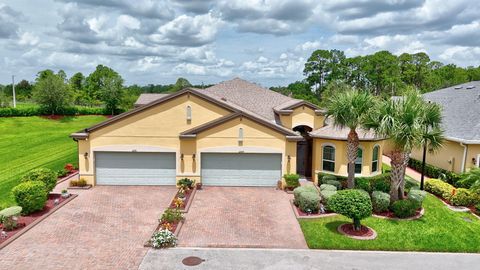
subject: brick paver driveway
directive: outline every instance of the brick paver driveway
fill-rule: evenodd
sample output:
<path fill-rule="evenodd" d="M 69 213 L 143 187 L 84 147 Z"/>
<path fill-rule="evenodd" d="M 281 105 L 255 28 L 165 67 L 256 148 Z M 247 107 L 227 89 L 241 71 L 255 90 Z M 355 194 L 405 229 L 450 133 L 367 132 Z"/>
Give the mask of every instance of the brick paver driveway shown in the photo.
<path fill-rule="evenodd" d="M 198 190 L 179 235 L 179 246 L 196 247 L 253 247 L 276 248 L 307 248 L 303 234 L 290 206 L 289 200 L 293 196 L 272 188 L 236 187 L 204 187 L 203 190 Z"/>
<path fill-rule="evenodd" d="M 99 186 L 87 191 L 82 191 L 80 195 L 0 251 L 0 269 L 137 269 L 147 250 L 143 245 L 156 226 L 158 216 L 168 204 L 175 192 L 175 186 L 150 187 L 132 186 Z"/>

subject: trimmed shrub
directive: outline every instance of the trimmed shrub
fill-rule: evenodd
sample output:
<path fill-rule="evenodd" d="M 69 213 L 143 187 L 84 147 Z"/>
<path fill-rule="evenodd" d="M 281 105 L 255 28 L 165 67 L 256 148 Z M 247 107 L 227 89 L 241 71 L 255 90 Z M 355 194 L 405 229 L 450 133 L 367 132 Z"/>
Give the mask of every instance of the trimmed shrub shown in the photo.
<path fill-rule="evenodd" d="M 293 190 L 294 198 L 294 204 L 298 206 L 298 200 L 301 193 L 305 192 L 309 192 L 318 193 L 317 189 L 314 186 L 308 185 L 304 186 L 302 186 L 298 187 Z"/>
<path fill-rule="evenodd" d="M 299 186 L 300 186 L 299 180 L 300 176 L 297 174 L 285 174 L 284 177 L 286 184 L 287 187 L 290 188 L 295 188 Z"/>
<path fill-rule="evenodd" d="M 458 188 L 451 197 L 450 199 L 450 203 L 455 206 L 469 206 L 473 204 L 474 202 L 474 197 L 472 193 L 467 189 L 463 188 Z"/>
<path fill-rule="evenodd" d="M 337 193 L 337 191 L 329 190 L 324 190 L 320 192 L 321 200 L 321 201 L 324 206 L 326 210 L 331 210 L 329 206 L 329 201 L 331 197 Z"/>
<path fill-rule="evenodd" d="M 45 183 L 47 193 L 52 191 L 55 187 L 57 182 L 57 174 L 53 171 L 49 169 L 45 168 L 39 168 L 30 171 L 25 175 L 21 178 L 20 182 L 40 181 L 44 183 Z"/>
<path fill-rule="evenodd" d="M 4 229 L 8 231 L 15 229 L 18 226 L 16 217 L 20 215 L 22 211 L 22 207 L 18 206 L 14 206 L 1 210 L 0 213 L 0 223 L 2 223 Z"/>
<path fill-rule="evenodd" d="M 171 223 L 176 223 L 184 219 L 183 214 L 178 210 L 169 208 L 165 210 L 161 217 L 159 221 L 161 223 L 166 223 L 164 222 Z"/>
<path fill-rule="evenodd" d="M 183 188 L 186 189 L 184 188 L 192 189 L 194 185 L 195 181 L 191 179 L 187 178 L 183 178 L 178 181 L 178 185 Z"/>
<path fill-rule="evenodd" d="M 424 200 L 426 196 L 426 192 L 421 190 L 413 189 L 411 189 L 408 194 L 407 197 L 408 199 L 416 201 L 420 206 L 422 205 Z"/>
<path fill-rule="evenodd" d="M 371 186 L 373 191 L 379 191 L 387 193 L 390 191 L 390 175 L 388 175 L 388 178 L 379 178 L 372 182 Z"/>
<path fill-rule="evenodd" d="M 331 191 L 335 191 L 338 189 L 334 186 L 329 184 L 324 184 L 320 185 L 320 190 L 322 191 L 327 190 Z"/>
<path fill-rule="evenodd" d="M 419 205 L 417 201 L 409 199 L 405 199 L 407 200 L 399 200 L 393 203 L 391 207 L 391 209 L 395 216 L 399 218 L 406 218 L 414 216 L 416 214 L 416 210 L 422 205 Z"/>
<path fill-rule="evenodd" d="M 356 178 L 355 181 L 355 188 L 358 189 L 364 190 L 370 193 L 371 192 L 371 188 L 369 179 L 365 178 Z"/>
<path fill-rule="evenodd" d="M 175 246 L 177 241 L 177 237 L 170 231 L 166 229 L 155 232 L 150 240 L 150 242 L 153 248 L 162 248 L 173 247 Z"/>
<path fill-rule="evenodd" d="M 342 185 L 340 181 L 332 180 L 327 180 L 329 181 L 325 181 L 324 184 L 332 185 L 336 187 L 338 191 L 339 190 L 342 189 Z"/>
<path fill-rule="evenodd" d="M 373 211 L 376 213 L 381 213 L 387 211 L 389 207 L 390 203 L 390 195 L 387 193 L 379 191 L 374 191 L 373 190 L 371 200 L 372 198 L 372 203 Z"/>
<path fill-rule="evenodd" d="M 438 179 L 431 179 L 425 182 L 425 190 L 435 195 L 442 197 L 443 199 L 450 200 L 454 190 L 454 187 L 451 185 Z"/>
<path fill-rule="evenodd" d="M 457 186 L 457 182 L 461 179 L 460 175 L 457 174 L 450 171 L 446 170 L 427 164 L 425 164 L 425 175 L 430 178 L 435 178 L 439 179 L 440 178 L 444 179 L 449 183 L 455 186 Z M 417 171 L 421 173 L 422 167 L 422 162 L 418 160 L 410 158 L 408 163 L 408 167 L 412 168 Z"/>
<path fill-rule="evenodd" d="M 359 190 L 354 189 L 345 190 L 339 191 L 329 199 L 329 206 L 333 211 L 337 213 L 345 216 L 353 220 L 354 228 L 357 230 L 359 230 L 361 226 L 360 220 L 365 218 L 371 216 L 372 212 L 372 203 L 368 194 Z"/>
<path fill-rule="evenodd" d="M 328 181 L 337 181 L 337 177 L 334 175 L 330 175 L 326 174 L 328 175 L 324 175 L 320 178 L 319 176 L 319 179 L 321 179 L 321 184 L 326 183 Z"/>
<path fill-rule="evenodd" d="M 29 214 L 39 210 L 43 209 L 46 203 L 47 199 L 47 195 L 46 186 L 44 182 L 38 181 L 30 181 L 21 183 L 13 188 L 12 190 L 16 203 L 21 207 L 24 214 Z"/>
<path fill-rule="evenodd" d="M 320 196 L 318 193 L 314 192 L 303 192 L 299 194 L 298 199 L 298 206 L 303 212 L 310 213 L 314 213 L 318 212 L 320 204 Z"/>

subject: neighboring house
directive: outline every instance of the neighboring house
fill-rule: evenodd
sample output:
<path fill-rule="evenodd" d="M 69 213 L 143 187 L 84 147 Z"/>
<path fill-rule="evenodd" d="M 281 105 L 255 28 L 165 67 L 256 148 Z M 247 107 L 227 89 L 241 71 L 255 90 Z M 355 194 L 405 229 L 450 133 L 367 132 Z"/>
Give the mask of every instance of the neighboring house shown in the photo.
<path fill-rule="evenodd" d="M 168 95 L 142 94 L 136 102 L 137 108 L 70 135 L 78 142 L 80 176 L 86 179 L 90 184 L 113 185 L 161 185 L 174 184 L 180 179 L 186 177 L 200 181 L 205 185 L 242 186 L 275 186 L 285 173 L 297 173 L 309 177 L 319 172 L 347 175 L 346 141 L 348 130 L 335 129 L 325 121 L 324 111 L 308 102 L 291 98 L 237 78 L 203 89 L 188 88 Z M 370 176 L 381 172 L 381 157 L 383 142 L 370 132 L 358 131 L 361 141 L 356 170 L 359 175 Z"/>
<path fill-rule="evenodd" d="M 441 149 L 434 153 L 427 153 L 427 163 L 441 168 L 459 173 L 466 171 L 475 166 L 480 166 L 480 81 L 475 81 L 442 89 L 424 94 L 424 98 L 429 101 L 439 104 L 442 108 L 442 125 L 446 139 Z M 416 149 L 411 156 L 416 159 L 422 160 L 422 149 Z"/>

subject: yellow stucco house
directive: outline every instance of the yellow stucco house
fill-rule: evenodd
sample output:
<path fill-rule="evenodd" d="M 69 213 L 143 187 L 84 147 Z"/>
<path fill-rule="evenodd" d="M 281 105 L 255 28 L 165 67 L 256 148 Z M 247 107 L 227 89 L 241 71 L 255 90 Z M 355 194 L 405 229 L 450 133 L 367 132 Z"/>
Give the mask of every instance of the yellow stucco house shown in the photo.
<path fill-rule="evenodd" d="M 480 80 L 450 87 L 427 93 L 423 95 L 426 100 L 439 104 L 442 108 L 442 127 L 444 130 L 446 139 L 442 148 L 433 153 L 427 153 L 427 163 L 440 168 L 458 173 L 465 172 L 476 166 L 480 167 Z M 411 157 L 418 160 L 422 160 L 423 153 L 422 149 L 415 149 L 412 153 Z"/>
<path fill-rule="evenodd" d="M 241 79 L 236 78 L 204 89 L 188 88 L 172 94 L 141 94 L 134 109 L 70 135 L 78 142 L 78 152 L 80 176 L 93 185 L 174 185 L 179 179 L 187 177 L 207 185 L 234 186 L 275 186 L 285 173 L 298 173 L 316 181 L 318 171 L 347 176 L 346 147 L 347 130 L 334 128 L 325 117 L 324 111 L 311 103 L 285 96 Z M 355 172 L 363 177 L 381 173 L 381 157 L 383 141 L 370 132 L 359 131 L 361 142 Z"/>

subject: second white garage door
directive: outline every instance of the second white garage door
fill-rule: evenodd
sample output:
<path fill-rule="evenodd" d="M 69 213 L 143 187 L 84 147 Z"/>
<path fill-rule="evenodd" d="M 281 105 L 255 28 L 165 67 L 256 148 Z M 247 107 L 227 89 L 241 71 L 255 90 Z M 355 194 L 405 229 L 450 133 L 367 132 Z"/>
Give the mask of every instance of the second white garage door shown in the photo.
<path fill-rule="evenodd" d="M 174 185 L 176 182 L 175 178 L 176 174 L 175 153 L 128 152 L 95 152 L 96 178 L 97 185 Z"/>
<path fill-rule="evenodd" d="M 281 179 L 281 154 L 261 154 L 227 153 L 202 153 L 201 158 L 201 172 L 202 182 L 204 185 L 227 186 L 276 186 L 277 181 Z"/>

